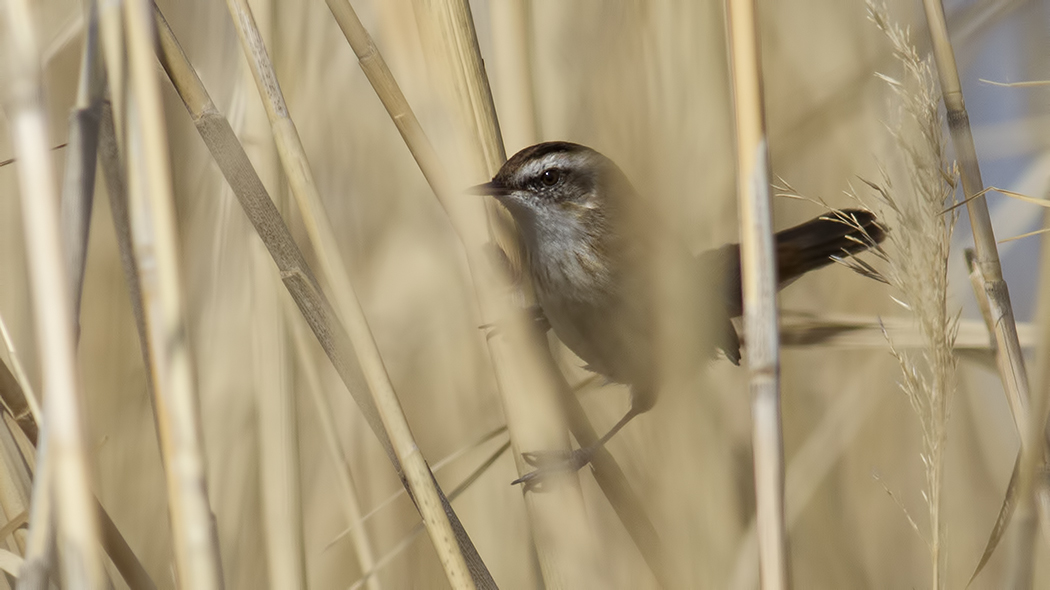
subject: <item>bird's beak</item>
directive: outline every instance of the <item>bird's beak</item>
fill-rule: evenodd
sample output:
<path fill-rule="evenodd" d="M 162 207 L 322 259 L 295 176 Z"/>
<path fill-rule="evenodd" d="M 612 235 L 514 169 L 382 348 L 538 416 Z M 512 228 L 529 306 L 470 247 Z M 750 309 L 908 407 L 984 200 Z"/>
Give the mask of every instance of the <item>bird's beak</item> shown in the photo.
<path fill-rule="evenodd" d="M 466 192 L 471 194 L 493 196 L 498 197 L 510 194 L 511 190 L 494 180 L 487 183 L 480 184 L 467 189 Z"/>

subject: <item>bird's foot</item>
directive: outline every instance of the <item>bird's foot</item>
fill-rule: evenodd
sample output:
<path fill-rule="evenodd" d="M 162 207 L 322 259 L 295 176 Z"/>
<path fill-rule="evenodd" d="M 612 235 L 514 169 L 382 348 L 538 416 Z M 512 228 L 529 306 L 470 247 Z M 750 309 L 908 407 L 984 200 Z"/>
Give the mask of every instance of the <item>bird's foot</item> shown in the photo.
<path fill-rule="evenodd" d="M 595 449 L 591 447 L 584 447 L 569 452 L 561 451 L 540 451 L 523 453 L 522 456 L 526 463 L 537 468 L 512 482 L 512 485 L 522 484 L 525 491 L 543 491 L 544 486 L 557 477 L 573 474 L 592 461 Z"/>

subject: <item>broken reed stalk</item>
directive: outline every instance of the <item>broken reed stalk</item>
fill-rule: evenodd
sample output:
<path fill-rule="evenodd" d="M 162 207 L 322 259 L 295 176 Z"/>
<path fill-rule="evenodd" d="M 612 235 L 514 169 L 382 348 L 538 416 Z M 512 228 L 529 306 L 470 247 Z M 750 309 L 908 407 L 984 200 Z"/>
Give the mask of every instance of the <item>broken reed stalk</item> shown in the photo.
<path fill-rule="evenodd" d="M 752 401 L 752 443 L 754 458 L 760 579 L 763 590 L 783 590 L 791 587 L 788 544 L 784 510 L 784 456 L 779 391 L 779 343 L 776 292 L 776 268 L 773 239 L 768 146 L 765 131 L 760 50 L 755 0 L 727 0 L 727 12 L 730 62 L 736 127 L 737 175 L 741 232 L 741 261 L 744 335 Z"/>
<path fill-rule="evenodd" d="M 227 0 L 227 5 L 270 121 L 275 143 L 323 274 L 333 291 L 337 310 L 350 336 L 381 419 L 450 584 L 455 588 L 474 588 L 475 584 L 437 489 L 437 485 L 414 439 L 344 265 L 339 254 L 338 243 L 328 220 L 297 130 L 290 116 L 264 44 L 257 29 L 247 0 Z"/>
<path fill-rule="evenodd" d="M 343 494 L 341 498 L 359 568 L 363 575 L 373 571 L 376 565 L 375 555 L 363 519 L 363 514 L 348 461 L 340 444 L 337 427 L 321 381 L 309 350 L 309 343 L 299 322 L 292 321 L 293 311 L 286 306 L 285 316 L 289 321 L 288 329 L 292 333 L 293 343 L 299 363 L 299 367 L 306 381 L 306 388 L 313 401 L 324 438 L 326 448 L 334 465 Z M 369 575 L 364 583 L 368 590 L 383 590 L 378 576 Z"/>
<path fill-rule="evenodd" d="M 218 538 L 207 493 L 206 468 L 195 371 L 185 324 L 185 309 L 171 175 L 162 100 L 153 57 L 155 34 L 149 0 L 126 0 L 124 8 L 130 87 L 127 105 L 127 144 L 126 157 L 131 231 L 145 317 L 151 370 L 153 399 L 166 481 L 177 576 L 180 587 L 207 590 L 222 589 L 223 583 Z"/>
<path fill-rule="evenodd" d="M 1031 400 L 1031 418 L 1027 440 L 1023 441 L 1021 460 L 1017 467 L 1018 475 L 1013 553 L 1007 572 L 1007 587 L 1016 589 L 1031 588 L 1034 584 L 1037 561 L 1034 556 L 1039 519 L 1046 513 L 1047 476 L 1041 465 L 1043 454 L 1034 451 L 1040 449 L 1050 406 L 1050 330 L 1050 241 L 1044 237 L 1040 253 L 1040 286 L 1038 290 L 1037 309 L 1038 342 L 1035 371 L 1035 386 Z M 1050 214 L 1044 213 L 1044 220 L 1050 219 Z M 1026 447 L 1033 450 L 1025 452 Z"/>
<path fill-rule="evenodd" d="M 452 190 L 442 163 L 384 60 L 379 50 L 347 0 L 326 0 L 335 19 L 359 60 L 360 66 L 379 97 L 439 202 L 443 206 L 466 249 L 476 293 L 482 289 L 488 262 L 482 253 L 477 253 L 478 242 L 487 243 L 485 236 L 477 237 L 481 222 L 471 210 L 477 207 Z M 592 461 L 594 477 L 652 570 L 665 586 L 669 585 L 660 541 L 640 499 L 631 488 L 621 468 L 608 450 L 601 448 Z M 581 445 L 587 446 L 597 441 L 598 437 L 577 398 L 568 393 L 572 389 L 555 369 L 560 399 L 568 405 L 568 415 L 574 436 Z M 494 324 L 501 316 L 490 316 L 484 321 Z"/>
<path fill-rule="evenodd" d="M 59 553 L 63 578 L 71 588 L 105 588 L 107 580 L 99 547 L 99 526 L 91 495 L 89 456 L 74 349 L 72 308 L 61 237 L 57 194 L 52 168 L 38 49 L 29 4 L 24 0 L 9 0 L 1 17 L 6 29 L 9 80 L 6 111 L 11 124 L 12 140 L 19 163 L 18 173 L 35 326 L 44 380 L 44 398 L 52 481 L 50 492 L 54 500 Z"/>

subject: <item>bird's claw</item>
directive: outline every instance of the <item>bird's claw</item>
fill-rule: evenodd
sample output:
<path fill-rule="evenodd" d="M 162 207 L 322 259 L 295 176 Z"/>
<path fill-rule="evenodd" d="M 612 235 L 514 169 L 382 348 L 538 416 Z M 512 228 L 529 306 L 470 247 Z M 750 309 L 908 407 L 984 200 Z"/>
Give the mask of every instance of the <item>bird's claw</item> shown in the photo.
<path fill-rule="evenodd" d="M 569 452 L 561 451 L 539 451 L 522 453 L 522 456 L 526 463 L 537 468 L 512 482 L 512 485 L 522 484 L 525 491 L 543 491 L 544 486 L 555 477 L 573 474 L 590 462 L 593 456 L 593 451 L 588 448 L 580 448 Z"/>

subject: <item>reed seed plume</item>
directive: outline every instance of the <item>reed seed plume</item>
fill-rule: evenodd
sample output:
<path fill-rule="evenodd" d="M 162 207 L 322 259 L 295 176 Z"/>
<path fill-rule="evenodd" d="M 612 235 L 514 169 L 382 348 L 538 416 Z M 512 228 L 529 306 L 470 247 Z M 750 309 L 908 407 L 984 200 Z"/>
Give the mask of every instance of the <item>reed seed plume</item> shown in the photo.
<path fill-rule="evenodd" d="M 907 32 L 888 18 L 885 7 L 868 3 L 870 18 L 892 43 L 894 55 L 905 71 L 901 80 L 879 73 L 891 90 L 897 106 L 896 123 L 889 129 L 903 160 L 900 175 L 882 169 L 880 181 L 864 181 L 872 190 L 863 197 L 889 228 L 887 247 L 879 252 L 885 263 L 881 273 L 898 294 L 893 299 L 912 313 L 924 343 L 921 353 L 904 352 L 891 345 L 891 351 L 900 364 L 902 375 L 900 386 L 920 420 L 923 436 L 922 458 L 927 486 L 923 494 L 929 512 L 929 543 L 932 571 L 931 588 L 943 587 L 944 550 L 944 523 L 941 517 L 944 456 L 951 405 L 956 386 L 957 359 L 954 350 L 959 315 L 948 310 L 948 255 L 958 209 L 954 208 L 957 170 L 947 159 L 936 83 L 929 59 L 919 55 Z"/>

